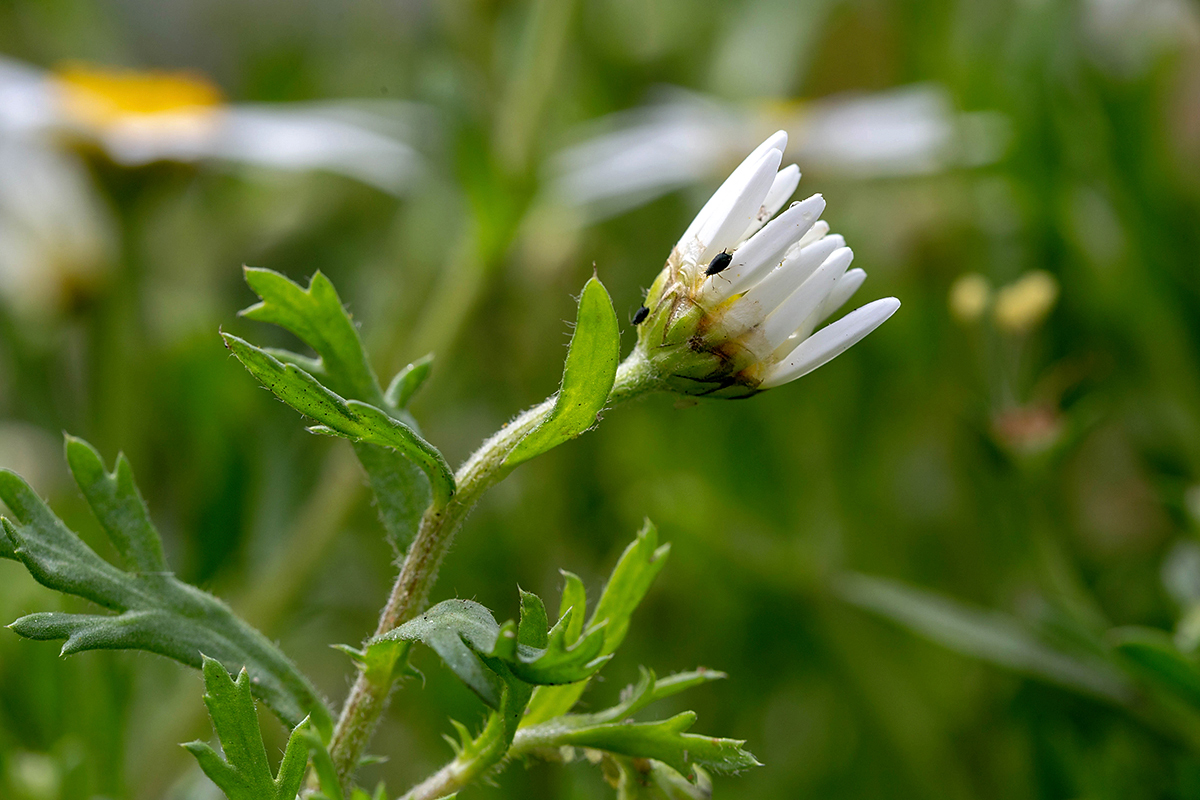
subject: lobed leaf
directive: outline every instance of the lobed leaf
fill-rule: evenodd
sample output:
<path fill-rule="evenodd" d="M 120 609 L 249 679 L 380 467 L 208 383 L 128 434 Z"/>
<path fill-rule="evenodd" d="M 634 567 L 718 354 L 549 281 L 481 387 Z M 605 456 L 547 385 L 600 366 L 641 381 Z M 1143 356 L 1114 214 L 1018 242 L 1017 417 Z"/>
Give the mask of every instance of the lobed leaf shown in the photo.
<path fill-rule="evenodd" d="M 224 754 L 223 760 L 209 744 L 197 741 L 182 745 L 195 756 L 205 774 L 232 800 L 294 800 L 304 778 L 308 762 L 307 721 L 303 721 L 292 731 L 276 776 L 272 776 L 251 693 L 251 683 L 245 668 L 240 672 L 235 683 L 217 660 L 205 658 L 203 664 L 206 692 L 204 698 Z"/>
<path fill-rule="evenodd" d="M 376 501 L 378 515 L 389 540 L 398 551 L 403 551 L 415 536 L 422 516 L 432 499 L 430 481 L 419 466 L 396 450 L 369 444 L 358 442 L 353 445 L 356 454 L 366 473 Z"/>
<path fill-rule="evenodd" d="M 647 519 L 636 538 L 621 555 L 587 624 L 589 630 L 603 626 L 604 642 L 596 657 L 611 656 L 622 642 L 628 630 L 632 614 L 665 564 L 670 550 L 670 544 L 659 546 L 656 527 Z M 581 696 L 587 684 L 583 681 L 563 686 L 539 686 L 534 693 L 521 725 L 534 725 L 569 712 Z M 562 606 L 582 606 L 582 586 L 574 575 L 567 575 Z M 569 646 L 575 643 L 568 637 L 563 642 Z"/>
<path fill-rule="evenodd" d="M 102 527 L 121 555 L 129 571 L 144 572 L 169 572 L 160 537 L 151 520 L 145 504 L 136 486 L 131 466 L 123 454 L 119 454 L 112 474 L 106 471 L 100 454 L 86 441 L 67 435 L 66 440 L 66 456 L 69 467 L 79 487 Z"/>
<path fill-rule="evenodd" d="M 381 405 L 383 396 L 374 373 L 370 366 L 357 330 L 330 280 L 319 271 L 313 275 L 306 290 L 282 274 L 267 269 L 245 268 L 244 274 L 247 284 L 261 298 L 261 302 L 239 313 L 245 318 L 277 325 L 290 331 L 316 351 L 320 360 L 320 371 L 335 392 L 347 397 L 355 397 Z"/>
<path fill-rule="evenodd" d="M 294 726 L 308 716 L 325 736 L 332 730 L 332 716 L 314 688 L 289 659 L 268 639 L 239 618 L 221 600 L 177 579 L 167 571 L 158 535 L 146 514 L 127 464 L 107 473 L 93 448 L 73 438 L 67 445 L 69 463 L 91 507 L 124 562 L 135 567 L 157 566 L 165 569 L 126 572 L 102 559 L 58 519 L 24 481 L 9 471 L 0 471 L 0 496 L 14 516 L 0 521 L 10 549 L 38 582 L 52 589 L 81 597 L 118 613 L 113 615 L 44 613 L 26 615 L 9 625 L 18 635 L 37 640 L 63 640 L 62 656 L 97 649 L 136 649 L 156 653 L 195 667 L 202 667 L 202 652 L 251 673 L 253 690 L 287 725 Z"/>
<path fill-rule="evenodd" d="M 547 633 L 544 607 L 537 596 L 523 591 L 520 627 L 511 621 L 500 626 L 486 607 L 469 600 L 448 600 L 436 605 L 420 616 L 374 639 L 368 644 L 367 653 L 387 643 L 420 641 L 438 653 L 447 666 L 492 708 L 500 708 L 504 687 L 514 679 L 524 684 L 541 685 L 579 681 L 595 673 L 609 659 L 601 654 L 605 633 L 603 628 L 592 629 L 581 640 L 568 647 L 564 634 L 571 621 L 568 616 Z M 542 643 L 542 648 L 527 642 Z"/>
<path fill-rule="evenodd" d="M 511 468 L 578 436 L 594 425 L 598 414 L 602 411 L 614 383 L 619 356 L 619 332 L 616 314 L 610 297 L 598 279 L 593 277 L 586 284 L 580 298 L 575 329 L 568 349 L 561 386 L 551 416 L 526 436 L 507 456 L 505 465 Z"/>
<path fill-rule="evenodd" d="M 315 432 L 344 437 L 355 442 L 392 448 L 413 461 L 424 471 L 432 486 L 434 501 L 443 506 L 455 490 L 454 478 L 442 454 L 410 427 L 377 407 L 357 400 L 347 400 L 328 389 L 310 374 L 292 364 L 285 364 L 259 348 L 233 335 L 222 334 L 228 347 L 250 372 L 266 387 L 291 407 L 322 424 L 310 428 Z"/>
<path fill-rule="evenodd" d="M 592 715 L 566 715 L 542 724 L 536 728 L 522 728 L 521 736 L 537 740 L 541 747 L 580 746 L 634 758 L 648 758 L 660 761 L 685 776 L 693 776 L 693 764 L 721 772 L 733 772 L 760 765 L 756 758 L 742 747 L 744 741 L 687 733 L 696 720 L 695 712 L 686 711 L 664 720 L 649 722 L 635 722 L 627 719 L 617 722 L 603 721 Z"/>
<path fill-rule="evenodd" d="M 399 409 L 405 409 L 417 392 L 428 378 L 431 372 L 434 357 L 431 353 L 414 362 L 409 364 L 396 374 L 385 393 L 385 399 L 389 406 Z"/>
<path fill-rule="evenodd" d="M 246 281 L 263 301 L 241 312 L 246 318 L 278 325 L 295 334 L 319 355 L 314 359 L 284 350 L 264 349 L 260 351 L 282 363 L 296 368 L 343 401 L 348 409 L 355 401 L 374 408 L 360 412 L 385 429 L 398 425 L 408 428 L 416 438 L 415 449 L 391 441 L 381 442 L 363 439 L 315 416 L 328 430 L 355 440 L 355 452 L 368 476 L 382 523 L 390 541 L 399 550 L 404 549 L 414 536 L 422 513 L 431 501 L 430 480 L 436 484 L 448 469 L 438 452 L 421 438 L 419 428 L 405 407 L 430 373 L 432 355 L 409 365 L 397 375 L 386 393 L 381 391 L 356 328 L 329 279 L 317 271 L 306 289 L 274 271 L 246 268 Z M 441 480 L 438 497 L 448 497 L 454 482 Z M 283 399 L 302 413 L 313 416 L 312 412 Z"/>

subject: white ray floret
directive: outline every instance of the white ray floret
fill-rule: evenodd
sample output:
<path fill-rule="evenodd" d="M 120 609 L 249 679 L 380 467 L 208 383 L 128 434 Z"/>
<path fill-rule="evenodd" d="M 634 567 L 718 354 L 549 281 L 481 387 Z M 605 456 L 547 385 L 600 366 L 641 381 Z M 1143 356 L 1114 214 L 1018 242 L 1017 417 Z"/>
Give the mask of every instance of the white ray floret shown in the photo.
<path fill-rule="evenodd" d="M 801 377 L 818 368 L 844 352 L 873 331 L 893 314 L 900 306 L 900 301 L 893 296 L 871 302 L 806 338 L 789 354 L 771 368 L 760 385 L 764 389 L 780 385 Z"/>
<path fill-rule="evenodd" d="M 653 316 L 639 324 L 639 342 L 652 358 L 661 352 L 667 378 L 679 377 L 672 387 L 686 393 L 736 397 L 785 383 L 820 367 L 865 337 L 898 309 L 900 302 L 890 297 L 867 304 L 823 328 L 818 328 L 856 293 L 867 276 L 862 269 L 849 269 L 854 257 L 842 236 L 830 233 L 829 225 L 819 219 L 826 206 L 821 194 L 794 203 L 777 215 L 799 183 L 800 171 L 794 164 L 780 169 L 787 136 L 781 131 L 768 138 L 735 169 L 693 220 L 645 301 Z M 728 252 L 727 264 L 714 264 L 714 257 Z"/>

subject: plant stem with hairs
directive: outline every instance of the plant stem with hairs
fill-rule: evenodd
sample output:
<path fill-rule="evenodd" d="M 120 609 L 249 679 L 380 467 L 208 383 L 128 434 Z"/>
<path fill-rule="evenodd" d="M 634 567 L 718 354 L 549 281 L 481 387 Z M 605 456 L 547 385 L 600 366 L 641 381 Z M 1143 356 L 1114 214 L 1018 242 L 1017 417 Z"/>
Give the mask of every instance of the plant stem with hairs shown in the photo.
<path fill-rule="evenodd" d="M 521 440 L 546 420 L 554 410 L 556 397 L 552 396 L 521 414 L 483 443 L 455 474 L 457 492 L 443 505 L 432 504 L 424 514 L 416 536 L 406 555 L 386 605 L 382 611 L 375 635 L 382 635 L 420 614 L 426 606 L 441 563 L 460 525 L 487 489 L 499 481 L 511 471 L 505 460 Z M 343 787 L 347 787 L 384 710 L 397 673 L 398 660 L 374 669 L 361 670 L 343 706 L 329 749 Z M 607 404 L 612 407 L 656 389 L 659 381 L 639 352 L 635 352 L 620 365 Z"/>

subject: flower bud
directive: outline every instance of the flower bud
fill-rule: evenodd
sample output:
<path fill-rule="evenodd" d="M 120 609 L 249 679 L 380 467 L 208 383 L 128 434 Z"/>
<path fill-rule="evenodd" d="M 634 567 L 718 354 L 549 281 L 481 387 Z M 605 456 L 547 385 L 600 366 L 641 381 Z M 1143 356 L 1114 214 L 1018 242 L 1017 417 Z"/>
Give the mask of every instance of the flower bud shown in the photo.
<path fill-rule="evenodd" d="M 683 394 L 740 398 L 793 380 L 827 363 L 883 323 L 901 305 L 894 297 L 873 301 L 820 330 L 816 329 L 854 294 L 867 275 L 860 269 L 848 269 L 854 255 L 839 235 L 829 235 L 829 225 L 819 220 L 826 204 L 819 194 L 795 203 L 776 216 L 798 185 L 800 174 L 795 164 L 779 170 L 787 137 L 781 130 L 761 144 L 732 174 L 705 205 L 679 241 L 647 295 L 644 305 L 650 310 L 639 326 L 638 350 L 666 388 Z"/>

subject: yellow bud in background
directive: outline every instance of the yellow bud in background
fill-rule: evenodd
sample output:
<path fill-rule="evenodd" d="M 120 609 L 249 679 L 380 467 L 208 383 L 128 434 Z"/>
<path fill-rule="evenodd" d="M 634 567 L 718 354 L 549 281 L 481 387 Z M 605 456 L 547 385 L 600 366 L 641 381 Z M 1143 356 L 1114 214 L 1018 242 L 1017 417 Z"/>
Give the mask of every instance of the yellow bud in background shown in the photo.
<path fill-rule="evenodd" d="M 990 303 L 992 291 L 990 283 L 987 278 L 978 273 L 968 273 L 958 278 L 951 287 L 949 295 L 949 305 L 952 315 L 962 323 L 973 323 L 978 321 Z"/>
<path fill-rule="evenodd" d="M 1013 283 L 998 290 L 995 297 L 994 312 L 996 324 L 1002 329 L 1017 333 L 1026 332 L 1041 322 L 1053 308 L 1058 298 L 1060 288 L 1057 281 L 1050 273 L 1040 270 L 1036 270 L 1028 273 Z"/>

